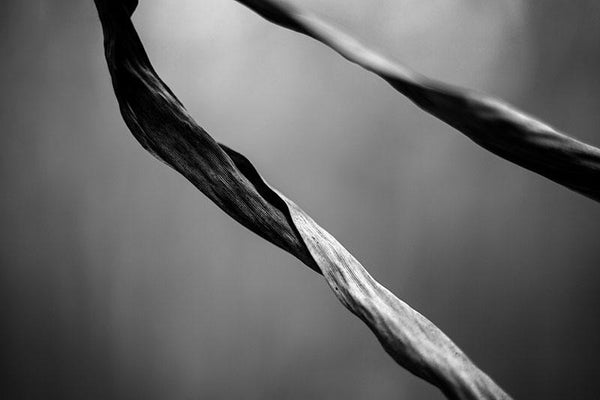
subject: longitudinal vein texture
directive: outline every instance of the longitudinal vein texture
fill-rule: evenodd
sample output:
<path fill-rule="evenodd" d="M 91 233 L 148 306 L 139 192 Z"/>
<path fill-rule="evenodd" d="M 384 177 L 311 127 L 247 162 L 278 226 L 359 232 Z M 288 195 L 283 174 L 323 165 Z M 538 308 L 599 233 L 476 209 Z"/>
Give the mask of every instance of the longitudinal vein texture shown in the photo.
<path fill-rule="evenodd" d="M 558 132 L 547 124 L 535 119 L 499 100 L 474 92 L 449 86 L 422 76 L 378 54 L 316 16 L 297 8 L 282 0 L 236 0 L 273 23 L 309 36 L 325 44 L 348 60 L 378 75 L 424 110 L 457 129 L 476 143 L 493 153 L 595 200 L 600 202 L 600 149 L 584 143 Z"/>
<path fill-rule="evenodd" d="M 451 340 L 429 321 L 375 281 L 350 253 L 294 203 L 268 185 L 244 156 L 229 148 L 219 144 L 191 118 L 181 103 L 157 75 L 148 58 L 130 18 L 137 4 L 137 0 L 95 0 L 103 28 L 105 53 L 114 89 L 124 121 L 141 145 L 154 156 L 179 172 L 230 216 L 249 229 L 295 256 L 312 269 L 322 274 L 337 297 L 346 307 L 368 325 L 388 353 L 403 367 L 439 388 L 449 399 L 503 399 L 508 397 L 490 378 L 476 367 Z"/>

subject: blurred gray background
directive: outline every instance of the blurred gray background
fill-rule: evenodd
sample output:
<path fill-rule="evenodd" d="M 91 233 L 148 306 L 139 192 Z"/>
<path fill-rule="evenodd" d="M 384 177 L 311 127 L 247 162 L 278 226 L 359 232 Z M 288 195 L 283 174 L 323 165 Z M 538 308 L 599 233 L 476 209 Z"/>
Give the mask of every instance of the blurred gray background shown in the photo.
<path fill-rule="evenodd" d="M 321 278 L 296 260 L 236 224 L 179 175 L 150 157 L 135 141 L 120 118 L 104 60 L 100 27 L 92 0 L 3 0 L 0 4 L 1 97 L 0 223 L 0 397 L 4 399 L 330 399 L 442 398 L 435 389 L 401 369 L 385 354 L 370 331 L 338 303 Z M 381 282 L 439 326 L 508 392 L 518 398 L 593 399 L 599 398 L 600 205 L 483 151 L 458 133 L 414 107 L 383 82 L 347 62 L 317 43 L 269 24 L 232 0 L 142 0 L 134 21 L 158 71 L 204 128 L 220 141 L 246 154 L 266 177 L 336 236 Z M 600 146 L 600 6 L 596 0 L 526 2 L 522 0 L 315 0 L 295 1 L 337 23 L 377 49 L 430 76 L 497 95 L 584 141 Z"/>

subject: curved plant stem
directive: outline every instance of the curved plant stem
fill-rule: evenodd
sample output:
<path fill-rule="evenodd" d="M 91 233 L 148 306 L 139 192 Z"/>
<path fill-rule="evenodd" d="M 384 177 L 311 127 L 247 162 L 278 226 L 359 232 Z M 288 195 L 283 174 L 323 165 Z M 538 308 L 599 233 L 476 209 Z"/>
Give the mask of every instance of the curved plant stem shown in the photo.
<path fill-rule="evenodd" d="M 384 348 L 401 366 L 439 388 L 450 399 L 504 399 L 509 398 L 487 375 L 477 368 L 457 346 L 440 330 L 423 316 L 403 302 L 372 278 L 357 260 L 334 238 L 316 223 L 293 202 L 267 184 L 246 158 L 228 147 L 219 144 L 195 122 L 172 92 L 160 79 L 152 66 L 130 19 L 137 1 L 95 0 L 104 32 L 105 54 L 118 104 L 125 123 L 142 146 L 157 158 L 178 171 L 226 213 L 249 229 L 293 255 L 324 277 L 337 298 L 372 330 Z"/>
<path fill-rule="evenodd" d="M 501 157 L 595 200 L 600 202 L 600 149 L 584 143 L 558 132 L 553 128 L 497 99 L 429 79 L 369 49 L 351 37 L 320 18 L 281 0 L 236 0 L 273 23 L 309 36 L 328 46 L 348 60 L 378 75 L 421 108 L 460 131 L 480 146 Z"/>

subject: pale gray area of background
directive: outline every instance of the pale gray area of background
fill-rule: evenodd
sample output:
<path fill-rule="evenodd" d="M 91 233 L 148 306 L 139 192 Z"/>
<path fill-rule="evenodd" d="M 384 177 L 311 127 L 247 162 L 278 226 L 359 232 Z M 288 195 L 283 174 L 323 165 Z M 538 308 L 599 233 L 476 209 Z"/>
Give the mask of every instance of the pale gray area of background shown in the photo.
<path fill-rule="evenodd" d="M 100 27 L 92 0 L 3 0 L 0 4 L 0 128 L 0 240 L 0 397 L 4 399 L 327 399 L 442 398 L 436 390 L 399 368 L 384 352 L 365 326 L 340 306 L 317 274 L 232 221 L 180 176 L 152 158 L 135 142 L 119 116 L 103 55 Z M 594 399 L 599 397 L 600 205 L 483 151 L 458 133 L 415 108 L 384 83 L 344 61 L 323 46 L 265 22 L 231 0 L 143 0 L 134 20 L 158 71 L 196 118 L 216 139 L 244 153 L 268 179 L 335 235 L 381 282 L 439 326 L 510 393 L 518 398 Z M 446 0 L 316 1 L 302 2 L 388 54 L 436 78 L 498 95 L 584 141 L 600 146 L 600 8 L 597 1 Z"/>

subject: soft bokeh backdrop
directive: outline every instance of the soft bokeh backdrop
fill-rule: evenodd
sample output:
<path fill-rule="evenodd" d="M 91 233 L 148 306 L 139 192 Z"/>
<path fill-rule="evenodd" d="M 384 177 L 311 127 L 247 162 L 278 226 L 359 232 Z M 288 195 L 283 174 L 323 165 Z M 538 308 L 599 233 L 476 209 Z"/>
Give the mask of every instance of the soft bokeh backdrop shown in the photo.
<path fill-rule="evenodd" d="M 4 399 L 331 399 L 442 398 L 436 390 L 398 367 L 384 352 L 368 329 L 339 305 L 321 278 L 296 260 L 237 225 L 180 176 L 149 156 L 128 132 L 119 115 L 103 57 L 100 27 L 92 0 L 3 0 L 0 4 L 1 98 L 0 223 L 0 397 Z M 594 399 L 599 397 L 600 205 L 483 151 L 455 131 L 417 109 L 381 81 L 345 61 L 317 43 L 267 23 L 232 0 L 142 0 L 134 19 L 156 68 L 200 123 L 216 138 L 247 155 L 271 183 L 295 200 L 354 253 L 377 279 L 437 324 L 515 398 Z M 600 146 L 600 7 L 596 0 L 527 2 L 522 0 L 316 0 L 294 1 L 327 17 L 380 50 L 428 75 L 500 96 L 585 141 Z"/>

